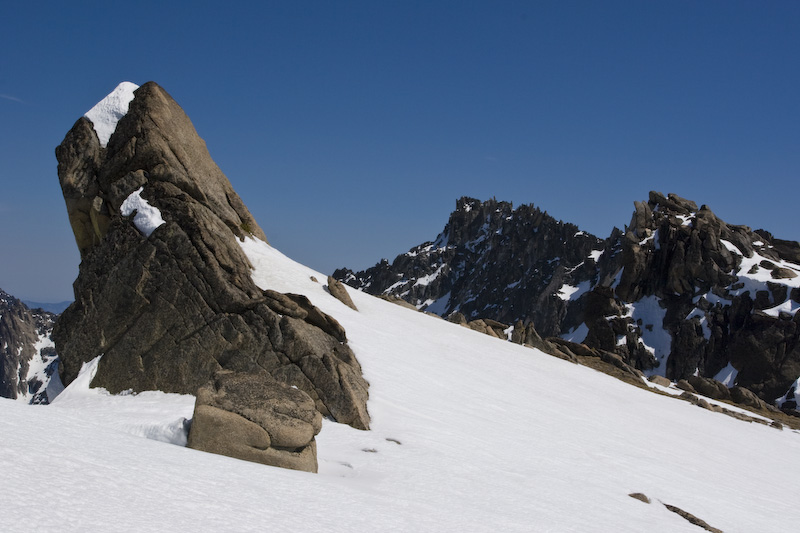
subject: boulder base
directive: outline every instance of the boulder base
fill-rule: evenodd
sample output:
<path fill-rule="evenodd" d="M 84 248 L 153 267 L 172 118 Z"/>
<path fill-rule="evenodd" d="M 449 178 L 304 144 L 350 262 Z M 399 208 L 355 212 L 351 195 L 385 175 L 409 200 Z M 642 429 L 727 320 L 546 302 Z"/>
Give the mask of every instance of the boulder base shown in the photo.
<path fill-rule="evenodd" d="M 307 394 L 295 388 L 283 385 L 267 374 L 246 374 L 222 371 L 217 373 L 213 380 L 198 390 L 193 420 L 188 439 L 188 447 L 199 450 L 268 465 L 311 472 L 317 472 L 315 435 L 320 431 L 322 418 L 313 401 Z"/>

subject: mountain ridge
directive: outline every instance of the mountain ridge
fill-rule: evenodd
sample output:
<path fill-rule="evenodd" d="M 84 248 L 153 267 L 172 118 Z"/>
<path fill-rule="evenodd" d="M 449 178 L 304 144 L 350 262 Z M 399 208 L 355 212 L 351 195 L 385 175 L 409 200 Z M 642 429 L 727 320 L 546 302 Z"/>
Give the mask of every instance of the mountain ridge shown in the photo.
<path fill-rule="evenodd" d="M 20 300 L 0 289 L 0 342 L 2 346 L 0 353 L 0 397 L 19 400 L 34 404 L 47 404 L 63 389 L 58 374 L 59 362 L 51 336 L 56 318 L 55 314 L 38 308 L 32 309 Z"/>
<path fill-rule="evenodd" d="M 675 381 L 697 374 L 713 379 L 727 369 L 731 384 L 742 384 L 770 403 L 800 376 L 800 350 L 797 308 L 800 304 L 800 243 L 775 238 L 768 231 L 724 223 L 709 208 L 672 194 L 666 195 L 653 191 L 647 201 L 635 202 L 630 224 L 601 239 L 565 222 L 557 221 L 532 204 L 513 209 L 510 203 L 461 198 L 439 237 L 399 255 L 391 264 L 385 260 L 359 273 L 340 268 L 332 276 L 367 293 L 404 299 L 419 309 L 448 317 L 461 313 L 469 320 L 494 320 L 510 326 L 520 322 L 547 337 L 560 337 L 620 355 L 627 364 L 650 375 L 659 374 Z"/>

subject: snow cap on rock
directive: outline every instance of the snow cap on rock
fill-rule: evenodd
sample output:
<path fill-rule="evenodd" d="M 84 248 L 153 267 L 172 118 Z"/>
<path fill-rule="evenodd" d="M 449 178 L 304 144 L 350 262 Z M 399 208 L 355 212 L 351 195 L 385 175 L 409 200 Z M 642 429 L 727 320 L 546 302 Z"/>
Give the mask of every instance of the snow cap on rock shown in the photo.
<path fill-rule="evenodd" d="M 130 104 L 134 97 L 134 91 L 140 87 L 132 82 L 122 82 L 109 94 L 88 111 L 84 116 L 92 122 L 100 142 L 101 146 L 106 147 L 111 136 L 115 130 L 118 122 L 127 112 Z"/>

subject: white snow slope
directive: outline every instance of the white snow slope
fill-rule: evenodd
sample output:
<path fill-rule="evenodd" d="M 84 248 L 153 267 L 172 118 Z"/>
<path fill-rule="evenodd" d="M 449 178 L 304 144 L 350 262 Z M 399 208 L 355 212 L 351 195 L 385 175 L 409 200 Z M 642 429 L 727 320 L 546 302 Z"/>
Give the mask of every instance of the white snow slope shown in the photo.
<path fill-rule="evenodd" d="M 535 532 L 539 531 L 702 532 L 659 502 L 677 506 L 725 532 L 764 532 L 792 530 L 800 520 L 793 489 L 800 476 L 800 433 L 747 423 L 627 385 L 603 374 L 350 290 L 359 312 L 344 306 L 309 277 L 326 278 L 292 261 L 262 242 L 243 242 L 259 286 L 307 295 L 315 305 L 340 320 L 370 382 L 372 430 L 364 432 L 326 420 L 318 438 L 319 474 L 314 475 L 244 462 L 153 440 L 180 441 L 170 437 L 191 412 L 193 397 L 153 393 L 113 396 L 86 387 L 91 375 L 72 383 L 52 406 L 29 406 L 6 400 L 0 402 L 0 470 L 7 481 L 0 495 L 4 524 L 24 524 L 42 531 L 148 531 Z M 627 496 L 639 491 L 653 499 L 649 505 Z"/>

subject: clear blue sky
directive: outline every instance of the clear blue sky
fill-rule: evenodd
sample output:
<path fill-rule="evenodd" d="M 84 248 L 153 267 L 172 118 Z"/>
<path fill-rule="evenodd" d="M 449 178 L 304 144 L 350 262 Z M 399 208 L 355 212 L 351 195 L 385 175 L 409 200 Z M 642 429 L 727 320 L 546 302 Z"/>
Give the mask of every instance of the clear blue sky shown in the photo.
<path fill-rule="evenodd" d="M 800 239 L 800 1 L 772 1 L 562 2 L 390 2 L 7 2 L 0 12 L 0 287 L 22 298 L 44 301 L 70 300 L 79 260 L 58 184 L 54 151 L 74 122 L 121 81 L 157 81 L 184 107 L 217 162 L 275 245 L 292 258 L 327 273 L 342 265 L 361 269 L 437 236 L 460 195 L 532 203 L 601 237 L 629 222 L 635 200 L 647 199 L 648 190 L 670 191 L 708 205 L 727 222 L 767 228 L 780 238 Z"/>

